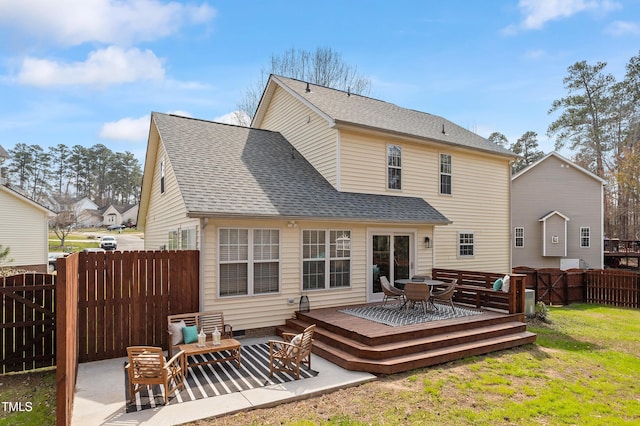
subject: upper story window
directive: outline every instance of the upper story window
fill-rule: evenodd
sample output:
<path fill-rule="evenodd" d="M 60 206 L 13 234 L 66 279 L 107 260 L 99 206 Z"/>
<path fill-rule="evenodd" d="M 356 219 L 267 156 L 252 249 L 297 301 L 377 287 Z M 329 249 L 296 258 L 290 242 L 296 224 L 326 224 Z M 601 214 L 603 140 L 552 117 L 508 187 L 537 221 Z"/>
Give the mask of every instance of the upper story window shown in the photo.
<path fill-rule="evenodd" d="M 470 231 L 464 231 L 458 233 L 458 257 L 473 257 L 475 250 L 474 233 Z"/>
<path fill-rule="evenodd" d="M 589 248 L 590 246 L 590 227 L 581 227 L 580 230 L 580 247 L 583 248 Z"/>
<path fill-rule="evenodd" d="M 514 232 L 514 246 L 517 248 L 523 248 L 524 246 L 524 227 L 515 227 Z"/>
<path fill-rule="evenodd" d="M 303 290 L 326 289 L 346 287 L 350 286 L 351 245 L 350 230 L 303 230 Z"/>
<path fill-rule="evenodd" d="M 402 154 L 402 150 L 400 146 L 394 145 L 387 145 L 387 185 L 388 189 L 398 190 L 402 190 L 402 169 L 401 171 L 402 162 L 401 158 Z"/>
<path fill-rule="evenodd" d="M 221 297 L 227 296 L 248 295 L 275 293 L 279 292 L 280 272 L 280 264 L 279 259 L 280 253 L 279 230 L 275 229 L 219 229 L 219 293 Z"/>
<path fill-rule="evenodd" d="M 440 154 L 440 194 L 452 195 L 452 159 L 451 155 L 447 154 Z"/>
<path fill-rule="evenodd" d="M 164 160 L 163 160 L 160 165 L 160 190 L 161 194 L 165 192 L 165 164 Z"/>

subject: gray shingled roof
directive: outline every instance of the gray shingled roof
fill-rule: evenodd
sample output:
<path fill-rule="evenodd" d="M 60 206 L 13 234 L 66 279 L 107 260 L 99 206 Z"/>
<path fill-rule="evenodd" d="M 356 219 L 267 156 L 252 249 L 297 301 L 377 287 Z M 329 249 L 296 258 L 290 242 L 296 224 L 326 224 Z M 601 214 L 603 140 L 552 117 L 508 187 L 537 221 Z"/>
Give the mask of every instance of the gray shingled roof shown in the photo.
<path fill-rule="evenodd" d="M 157 127 L 190 216 L 232 216 L 301 218 L 442 224 L 450 223 L 448 219 L 421 198 L 339 192 L 306 161 L 280 133 L 157 113 L 153 113 L 152 118 Z"/>
<path fill-rule="evenodd" d="M 329 117 L 337 124 L 343 123 L 377 129 L 390 132 L 438 141 L 453 145 L 457 145 L 512 157 L 517 157 L 514 153 L 493 143 L 486 139 L 442 117 L 410 109 L 403 108 L 391 103 L 363 96 L 352 94 L 342 91 L 321 86 L 309 84 L 310 92 L 306 92 L 307 82 L 281 76 L 271 75 L 272 79 L 279 84 L 287 87 Z"/>

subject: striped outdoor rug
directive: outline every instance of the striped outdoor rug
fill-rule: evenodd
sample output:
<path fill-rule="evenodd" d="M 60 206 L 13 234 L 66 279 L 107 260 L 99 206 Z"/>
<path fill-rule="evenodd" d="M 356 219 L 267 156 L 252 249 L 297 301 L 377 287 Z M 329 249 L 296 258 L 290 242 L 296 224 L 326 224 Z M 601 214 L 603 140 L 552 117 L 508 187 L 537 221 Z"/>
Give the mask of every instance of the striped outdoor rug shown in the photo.
<path fill-rule="evenodd" d="M 189 369 L 189 373 L 185 383 L 185 387 L 179 391 L 175 391 L 170 395 L 168 405 L 257 388 L 296 380 L 294 375 L 275 371 L 273 376 L 269 377 L 269 343 L 252 345 L 242 346 L 241 353 L 241 368 L 238 369 L 235 362 L 228 361 L 198 366 Z M 129 403 L 129 391 L 128 376 L 125 369 L 125 386 L 126 412 L 132 412 L 164 405 L 164 390 L 162 386 L 147 387 L 137 394 L 135 403 Z M 220 358 L 230 355 L 224 351 L 219 353 L 199 355 L 195 357 L 199 363 L 207 359 Z M 318 372 L 310 370 L 303 366 L 300 373 L 302 379 L 316 376 Z"/>
<path fill-rule="evenodd" d="M 478 315 L 483 312 L 478 309 L 456 306 L 455 313 L 449 304 L 441 304 L 436 302 L 437 309 L 428 310 L 426 314 L 424 313 L 421 305 L 417 305 L 411 308 L 406 308 L 400 309 L 401 304 L 375 305 L 342 309 L 338 311 L 344 313 L 390 326 L 401 326 L 428 322 L 454 318 L 459 318 L 474 315 Z"/>

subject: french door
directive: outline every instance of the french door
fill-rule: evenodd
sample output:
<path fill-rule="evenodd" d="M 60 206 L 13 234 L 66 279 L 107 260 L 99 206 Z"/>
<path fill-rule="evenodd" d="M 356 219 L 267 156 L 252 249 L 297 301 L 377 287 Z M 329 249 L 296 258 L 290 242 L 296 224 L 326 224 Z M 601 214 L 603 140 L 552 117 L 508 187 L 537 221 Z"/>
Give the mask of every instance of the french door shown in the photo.
<path fill-rule="evenodd" d="M 413 253 L 413 248 L 414 234 L 405 232 L 374 232 L 369 234 L 369 252 L 370 266 L 368 276 L 368 284 L 367 299 L 370 301 L 382 300 L 383 296 L 380 280 L 380 276 L 386 276 L 392 284 L 397 279 L 407 279 L 411 277 L 414 266 Z"/>

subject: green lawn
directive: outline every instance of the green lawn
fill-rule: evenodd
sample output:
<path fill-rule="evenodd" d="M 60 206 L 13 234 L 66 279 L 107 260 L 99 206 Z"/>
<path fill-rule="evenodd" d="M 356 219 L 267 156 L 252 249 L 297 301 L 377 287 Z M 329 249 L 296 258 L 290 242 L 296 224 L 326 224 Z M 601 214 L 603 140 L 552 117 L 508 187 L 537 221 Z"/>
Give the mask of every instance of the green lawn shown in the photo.
<path fill-rule="evenodd" d="M 540 323 L 530 324 L 529 329 L 539 335 L 535 344 L 405 373 L 379 377 L 377 381 L 319 397 L 266 409 L 245 412 L 217 419 L 198 421 L 196 425 L 257 425 L 268 424 L 301 425 L 590 425 L 640 425 L 640 311 L 578 304 L 560 308 L 552 308 L 549 314 L 550 324 Z"/>

